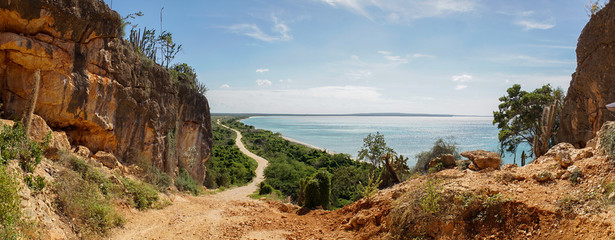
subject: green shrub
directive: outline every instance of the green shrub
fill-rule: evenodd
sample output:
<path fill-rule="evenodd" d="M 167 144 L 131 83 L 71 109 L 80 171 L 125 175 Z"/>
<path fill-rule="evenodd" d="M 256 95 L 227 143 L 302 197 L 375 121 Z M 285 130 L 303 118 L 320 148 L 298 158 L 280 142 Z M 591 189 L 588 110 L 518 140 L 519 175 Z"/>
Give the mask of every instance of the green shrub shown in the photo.
<path fill-rule="evenodd" d="M 568 179 L 574 185 L 578 184 L 580 181 L 581 176 L 582 178 L 582 172 L 580 170 L 576 169 L 572 171 Z"/>
<path fill-rule="evenodd" d="M 358 191 L 361 197 L 365 198 L 369 201 L 373 195 L 377 192 L 379 184 L 380 185 L 382 181 L 380 178 L 380 173 L 377 179 L 374 179 L 375 175 L 375 173 L 370 173 L 368 178 L 366 182 L 364 183 L 360 181 L 358 187 Z"/>
<path fill-rule="evenodd" d="M 615 126 L 610 126 L 612 127 L 608 128 L 602 137 L 600 143 L 601 149 L 600 149 L 602 153 L 608 155 L 611 160 L 615 160 Z"/>
<path fill-rule="evenodd" d="M 146 183 L 136 181 L 126 178 L 121 178 L 121 180 L 124 185 L 126 189 L 127 193 L 131 195 L 132 205 L 136 207 L 137 209 L 141 210 L 145 209 L 152 208 L 154 204 L 159 200 L 158 192 L 154 188 L 154 187 Z"/>
<path fill-rule="evenodd" d="M 144 180 L 148 183 L 155 186 L 159 191 L 166 191 L 172 183 L 172 178 L 166 173 L 157 167 L 152 164 L 150 160 L 141 154 L 136 152 L 136 160 L 134 160 L 138 166 L 142 169 L 145 175 Z"/>
<path fill-rule="evenodd" d="M 101 237 L 110 229 L 124 224 L 124 220 L 115 210 L 111 203 L 104 197 L 97 184 L 83 179 L 80 174 L 71 170 L 65 170 L 60 172 L 54 187 L 58 195 L 57 199 L 59 208 L 69 219 L 73 219 L 78 231 L 83 234 L 94 238 Z"/>
<path fill-rule="evenodd" d="M 330 194 L 331 178 L 331 174 L 323 170 L 321 170 L 311 177 L 305 179 L 301 181 L 303 191 L 302 197 L 304 198 L 304 202 L 303 206 L 307 208 L 314 208 L 320 206 L 324 209 L 330 209 Z"/>
<path fill-rule="evenodd" d="M 176 179 L 175 180 L 175 185 L 178 189 L 180 191 L 188 191 L 192 194 L 196 196 L 200 194 L 201 190 L 201 188 L 188 172 L 184 169 L 180 167 L 179 173 Z"/>
<path fill-rule="evenodd" d="M 3 125 L 0 134 L 0 164 L 4 164 L 9 160 L 14 159 L 18 159 L 23 170 L 27 172 L 33 172 L 36 167 L 43 158 L 43 154 L 49 143 L 51 137 L 50 133 L 47 135 L 42 143 L 30 140 L 28 136 L 26 135 L 24 127 L 20 122 L 15 122 L 14 126 Z"/>
<path fill-rule="evenodd" d="M 36 192 L 39 192 L 43 190 L 46 185 L 46 183 L 44 177 L 40 176 L 33 177 L 32 175 L 25 175 L 24 177 L 24 181 L 28 187 L 32 190 Z"/>
<path fill-rule="evenodd" d="M 440 185 L 439 181 L 435 180 L 430 180 L 423 186 L 423 195 L 419 199 L 419 204 L 422 210 L 429 213 L 436 213 L 440 211 L 440 202 L 442 190 L 442 186 Z"/>
<path fill-rule="evenodd" d="M 263 195 L 270 194 L 273 190 L 273 188 L 269 185 L 264 182 L 261 182 L 259 188 L 259 195 Z"/>
<path fill-rule="evenodd" d="M 21 210 L 19 205 L 21 200 L 18 194 L 19 186 L 13 174 L 9 173 L 5 167 L 0 163 L 0 239 L 20 239 L 22 236 L 18 228 L 22 215 Z"/>
<path fill-rule="evenodd" d="M 314 208 L 318 206 L 319 206 L 320 200 L 319 182 L 315 179 L 310 178 L 306 181 L 306 185 L 304 194 L 305 198 L 304 203 L 304 207 L 309 208 Z"/>

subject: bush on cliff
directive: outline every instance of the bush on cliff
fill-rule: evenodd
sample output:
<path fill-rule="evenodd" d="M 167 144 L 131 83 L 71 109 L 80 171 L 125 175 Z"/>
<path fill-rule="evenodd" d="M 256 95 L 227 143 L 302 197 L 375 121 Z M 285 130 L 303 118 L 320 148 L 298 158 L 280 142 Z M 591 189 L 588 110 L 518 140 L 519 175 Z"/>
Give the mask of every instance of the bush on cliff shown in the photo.
<path fill-rule="evenodd" d="M 49 143 L 50 139 L 50 134 L 45 138 L 43 142 L 39 143 L 31 140 L 26 134 L 24 126 L 19 122 L 15 122 L 14 126 L 3 125 L 0 134 L 0 164 L 4 164 L 9 160 L 14 159 L 18 159 L 23 170 L 29 172 L 33 172 L 36 167 L 41 161 L 43 157 L 43 154 Z"/>
<path fill-rule="evenodd" d="M 441 156 L 445 154 L 449 154 L 453 155 L 454 159 L 460 159 L 460 155 L 457 147 L 455 141 L 454 143 L 452 138 L 443 139 L 441 138 L 434 142 L 433 147 L 429 151 L 425 151 L 420 153 L 416 155 L 417 161 L 416 165 L 412 171 L 417 172 L 424 174 L 428 173 L 429 169 L 429 165 L 430 161 Z"/>

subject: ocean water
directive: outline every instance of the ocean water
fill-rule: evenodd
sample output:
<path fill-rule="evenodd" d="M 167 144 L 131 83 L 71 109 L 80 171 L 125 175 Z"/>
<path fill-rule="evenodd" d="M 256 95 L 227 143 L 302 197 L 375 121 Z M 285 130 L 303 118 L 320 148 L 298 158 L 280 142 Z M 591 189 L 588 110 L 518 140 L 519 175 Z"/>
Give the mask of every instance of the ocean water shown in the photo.
<path fill-rule="evenodd" d="M 498 129 L 492 125 L 492 117 L 428 117 L 368 116 L 258 116 L 242 120 L 243 123 L 262 129 L 278 132 L 287 137 L 319 147 L 338 153 L 347 153 L 355 158 L 363 143 L 363 138 L 369 134 L 379 132 L 384 135 L 388 146 L 392 148 L 398 153 L 409 158 L 408 164 L 413 167 L 416 162 L 415 156 L 419 153 L 430 149 L 438 138 L 452 138 L 461 151 L 481 149 L 496 152 L 498 148 Z M 507 154 L 503 159 L 503 163 L 513 163 L 514 160 L 512 154 Z M 520 146 L 516 161 L 519 163 L 521 150 L 530 149 L 526 146 Z"/>

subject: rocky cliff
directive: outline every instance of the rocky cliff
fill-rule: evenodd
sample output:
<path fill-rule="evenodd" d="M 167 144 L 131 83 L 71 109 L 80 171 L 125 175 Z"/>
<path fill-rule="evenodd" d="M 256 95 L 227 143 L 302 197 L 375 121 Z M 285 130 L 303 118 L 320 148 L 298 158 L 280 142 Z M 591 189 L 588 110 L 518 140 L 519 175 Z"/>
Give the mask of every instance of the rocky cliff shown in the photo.
<path fill-rule="evenodd" d="M 72 145 L 85 145 L 94 152 L 103 151 L 112 153 L 123 162 L 130 162 L 139 157 L 148 157 L 157 166 L 170 173 L 175 172 L 178 167 L 184 167 L 201 183 L 204 178 L 204 164 L 208 159 L 212 144 L 209 106 L 206 98 L 187 85 L 177 81 L 171 81 L 166 69 L 138 55 L 130 44 L 118 37 L 121 21 L 119 14 L 109 9 L 104 2 L 96 0 L 9 0 L 0 2 L 0 93 L 4 114 L 11 118 L 19 118 L 25 110 L 33 88 L 33 76 L 36 69 L 41 69 L 41 86 L 35 113 L 45 119 L 52 128 L 66 132 Z"/>
<path fill-rule="evenodd" d="M 583 30 L 579 38 L 576 51 L 577 57 L 577 68 L 572 78 L 564 103 L 564 107 L 561 115 L 560 128 L 557 139 L 562 142 L 569 142 L 578 147 L 584 147 L 586 142 L 595 136 L 597 132 L 605 121 L 615 120 L 615 115 L 609 112 L 604 106 L 615 101 L 615 2 L 610 2 L 603 9 L 593 16 Z"/>

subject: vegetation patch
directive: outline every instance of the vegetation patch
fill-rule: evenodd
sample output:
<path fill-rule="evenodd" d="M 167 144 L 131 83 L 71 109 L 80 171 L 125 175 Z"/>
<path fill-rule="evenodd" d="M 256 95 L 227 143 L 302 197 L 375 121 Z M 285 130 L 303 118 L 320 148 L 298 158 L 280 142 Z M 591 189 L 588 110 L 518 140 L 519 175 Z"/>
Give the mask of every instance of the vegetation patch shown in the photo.
<path fill-rule="evenodd" d="M 499 193 L 491 193 L 487 191 L 471 192 L 457 192 L 444 187 L 442 179 L 426 179 L 425 183 L 420 187 L 408 192 L 395 202 L 389 215 L 387 224 L 390 228 L 390 239 L 430 239 L 440 236 L 445 236 L 453 232 L 443 232 L 445 228 L 451 231 L 454 227 L 458 234 L 464 234 L 469 238 L 475 237 L 477 233 L 490 232 L 483 229 L 488 228 L 502 229 L 508 226 L 504 221 L 514 221 L 516 213 L 523 217 L 532 213 L 510 203 L 510 200 Z M 527 221 L 522 218 L 517 221 Z M 522 209 L 520 214 L 518 209 Z"/>
<path fill-rule="evenodd" d="M 175 185 L 178 189 L 180 191 L 187 191 L 196 196 L 200 194 L 202 189 L 202 188 L 192 177 L 185 169 L 181 168 L 180 167 L 179 173 L 176 179 L 175 180 Z"/>
<path fill-rule="evenodd" d="M 302 145 L 292 143 L 282 138 L 280 134 L 265 130 L 255 129 L 238 121 L 241 117 L 222 119 L 223 124 L 241 131 L 244 143 L 250 151 L 267 159 L 270 163 L 265 170 L 266 184 L 279 191 L 285 196 L 289 196 L 294 202 L 299 202 L 299 195 L 302 191 L 300 187 L 300 181 L 313 176 L 321 169 L 331 174 L 330 200 L 332 209 L 338 208 L 362 198 L 357 189 L 359 182 L 367 182 L 368 174 L 373 168 L 370 163 L 352 160 L 348 154 L 330 154 L 324 151 L 312 149 Z"/>
<path fill-rule="evenodd" d="M 154 187 L 146 183 L 139 182 L 126 178 L 121 178 L 121 182 L 122 182 L 126 189 L 127 194 L 132 195 L 131 201 L 132 205 L 138 209 L 142 210 L 145 209 L 152 208 L 159 199 L 158 193 Z"/>
<path fill-rule="evenodd" d="M 0 164 L 6 164 L 7 161 L 13 159 L 18 159 L 23 170 L 27 172 L 33 172 L 36 167 L 42 160 L 44 151 L 45 151 L 49 143 L 51 137 L 50 133 L 45 137 L 44 141 L 40 143 L 29 139 L 26 134 L 24 126 L 19 122 L 15 122 L 14 126 L 3 125 L 0 134 Z"/>
<path fill-rule="evenodd" d="M 416 155 L 417 161 L 416 165 L 410 172 L 418 172 L 423 174 L 437 172 L 441 170 L 443 166 L 440 164 L 439 166 L 437 165 L 430 169 L 429 164 L 431 160 L 438 158 L 445 154 L 449 154 L 453 155 L 453 158 L 457 160 L 461 158 L 458 148 L 455 143 L 453 138 L 445 138 L 447 139 L 439 138 L 434 144 L 430 150 L 422 152 Z"/>
<path fill-rule="evenodd" d="M 611 125 L 611 127 L 607 129 L 605 133 L 603 135 L 600 142 L 601 149 L 600 149 L 602 153 L 608 155 L 610 160 L 615 160 L 615 127 Z"/>
<path fill-rule="evenodd" d="M 94 182 L 85 180 L 77 172 L 70 170 L 65 170 L 60 173 L 55 185 L 55 188 L 58 195 L 58 206 L 68 219 L 72 219 L 75 224 L 76 229 L 87 238 L 95 238 L 102 237 L 110 229 L 124 224 L 124 219 L 115 210 L 113 206 L 101 191 L 101 188 Z"/>
<path fill-rule="evenodd" d="M 207 170 L 204 185 L 210 189 L 221 187 L 241 186 L 246 184 L 252 180 L 255 176 L 255 171 L 258 164 L 255 160 L 244 155 L 235 144 L 235 133 L 215 123 L 218 118 L 214 118 L 213 123 L 213 133 L 214 145 L 209 159 L 205 166 Z"/>

